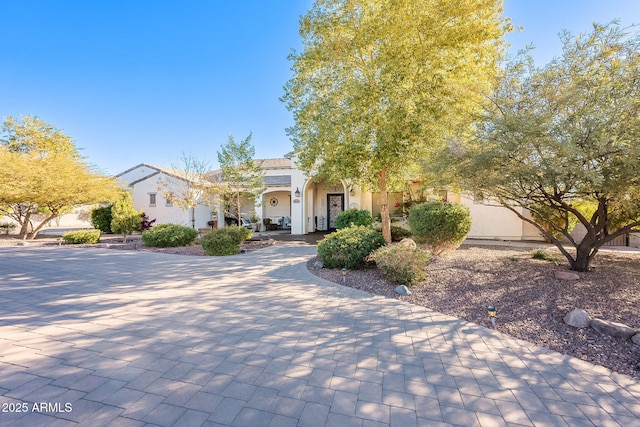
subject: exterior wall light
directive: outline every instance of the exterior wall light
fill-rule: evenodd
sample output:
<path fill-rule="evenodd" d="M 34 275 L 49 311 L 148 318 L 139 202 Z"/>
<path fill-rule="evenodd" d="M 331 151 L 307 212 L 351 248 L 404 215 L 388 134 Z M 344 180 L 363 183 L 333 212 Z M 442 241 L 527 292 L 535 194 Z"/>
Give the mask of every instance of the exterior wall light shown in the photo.
<path fill-rule="evenodd" d="M 301 193 L 298 187 L 297 187 L 295 192 L 294 194 L 296 198 L 299 198 L 301 194 Z"/>

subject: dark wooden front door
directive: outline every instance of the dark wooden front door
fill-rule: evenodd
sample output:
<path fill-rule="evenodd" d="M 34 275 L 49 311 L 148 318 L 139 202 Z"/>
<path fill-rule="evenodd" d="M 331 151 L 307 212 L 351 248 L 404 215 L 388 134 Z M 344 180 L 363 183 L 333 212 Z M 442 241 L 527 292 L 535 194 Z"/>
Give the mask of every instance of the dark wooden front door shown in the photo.
<path fill-rule="evenodd" d="M 339 214 L 344 210 L 344 194 L 327 194 L 327 207 L 328 229 L 331 230 L 336 230 L 336 219 Z"/>

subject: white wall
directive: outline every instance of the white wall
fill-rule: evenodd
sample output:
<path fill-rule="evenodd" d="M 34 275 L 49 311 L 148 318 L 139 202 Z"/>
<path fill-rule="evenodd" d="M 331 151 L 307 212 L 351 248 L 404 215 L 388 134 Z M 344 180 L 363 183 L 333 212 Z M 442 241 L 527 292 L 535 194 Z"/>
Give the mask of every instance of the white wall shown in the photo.
<path fill-rule="evenodd" d="M 291 192 L 283 189 L 276 190 L 270 189 L 271 190 L 263 194 L 262 211 L 262 218 L 270 218 L 274 221 L 283 217 L 291 217 L 292 208 L 291 197 Z M 277 201 L 276 206 L 272 205 L 272 200 Z"/>
<path fill-rule="evenodd" d="M 168 206 L 166 203 L 166 196 L 162 189 L 161 183 L 168 183 L 169 187 L 179 188 L 176 178 L 174 178 L 161 173 L 135 183 L 131 190 L 135 208 L 144 211 L 151 220 L 156 219 L 156 224 L 161 224 L 170 223 L 192 227 L 191 210 L 186 211 L 176 205 Z M 195 210 L 195 228 L 207 228 L 207 222 L 212 219 L 212 208 L 203 204 L 198 206 Z M 156 171 L 143 165 L 120 176 L 119 180 L 127 184 L 155 172 Z M 156 193 L 156 202 L 155 206 L 150 205 L 150 193 Z"/>
<path fill-rule="evenodd" d="M 521 219 L 514 213 L 502 206 L 489 204 L 487 200 L 483 202 L 475 202 L 469 195 L 460 195 L 460 204 L 468 207 L 470 211 L 472 219 L 472 224 L 471 229 L 467 237 L 473 239 L 519 240 L 544 240 L 534 227 Z M 522 208 L 518 208 L 522 214 L 526 211 Z"/>

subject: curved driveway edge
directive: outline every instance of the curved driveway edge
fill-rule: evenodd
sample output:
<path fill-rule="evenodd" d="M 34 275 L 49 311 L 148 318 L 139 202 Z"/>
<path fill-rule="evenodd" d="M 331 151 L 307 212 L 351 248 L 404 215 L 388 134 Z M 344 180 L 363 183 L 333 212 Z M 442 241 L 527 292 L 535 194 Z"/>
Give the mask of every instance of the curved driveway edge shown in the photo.
<path fill-rule="evenodd" d="M 194 257 L 103 249 L 54 247 L 0 247 L 0 425 L 25 426 L 63 425 L 260 426 L 432 426 L 436 425 L 483 426 L 627 426 L 640 424 L 640 382 L 624 375 L 520 341 L 494 331 L 420 307 L 330 283 L 307 272 L 305 261 L 316 251 L 314 246 L 278 244 L 263 250 L 231 257 Z"/>

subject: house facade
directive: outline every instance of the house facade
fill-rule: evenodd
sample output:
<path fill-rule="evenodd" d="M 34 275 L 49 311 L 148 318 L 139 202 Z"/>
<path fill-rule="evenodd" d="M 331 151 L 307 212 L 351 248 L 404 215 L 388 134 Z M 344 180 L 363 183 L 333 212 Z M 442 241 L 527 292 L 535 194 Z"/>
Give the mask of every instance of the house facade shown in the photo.
<path fill-rule="evenodd" d="M 349 209 L 366 209 L 375 216 L 380 213 L 378 195 L 346 182 L 336 184 L 305 175 L 303 171 L 295 167 L 295 161 L 288 157 L 256 160 L 264 172 L 265 191 L 255 203 L 248 201 L 242 206 L 242 216 L 259 216 L 261 230 L 265 229 L 263 219 L 268 218 L 280 228 L 290 229 L 291 234 L 298 235 L 335 229 L 335 218 L 343 211 Z M 213 225 L 218 226 L 225 224 L 224 214 L 213 199 L 204 201 L 196 208 L 185 210 L 171 204 L 163 192 L 172 185 L 184 187 L 189 181 L 176 170 L 145 164 L 140 164 L 118 175 L 118 179 L 131 190 L 136 209 L 144 211 L 151 219 L 155 218 L 158 223 L 173 223 L 203 228 Z M 472 227 L 468 238 L 503 240 L 542 240 L 541 236 L 533 226 L 517 217 L 513 212 L 484 200 L 476 200 L 473 196 L 442 191 L 437 198 L 468 206 L 472 217 Z M 419 185 L 414 183 L 414 188 L 409 188 L 403 193 L 391 193 L 389 203 L 394 219 L 401 222 L 406 215 L 409 196 Z"/>
<path fill-rule="evenodd" d="M 206 200 L 200 203 L 194 208 L 183 209 L 172 200 L 170 193 L 189 191 L 190 179 L 179 171 L 154 165 L 139 164 L 115 176 L 124 188 L 128 188 L 131 192 L 136 210 L 143 210 L 150 219 L 156 219 L 156 224 L 169 223 L 191 226 L 197 229 L 207 227 L 212 218 L 211 200 Z"/>

